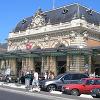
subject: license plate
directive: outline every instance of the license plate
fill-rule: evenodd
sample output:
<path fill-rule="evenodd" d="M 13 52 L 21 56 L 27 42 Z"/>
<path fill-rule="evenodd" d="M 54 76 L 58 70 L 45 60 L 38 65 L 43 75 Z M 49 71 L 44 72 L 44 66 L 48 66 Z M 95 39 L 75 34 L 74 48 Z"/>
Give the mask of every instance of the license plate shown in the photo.
<path fill-rule="evenodd" d="M 96 94 L 92 94 L 92 96 L 96 96 Z"/>

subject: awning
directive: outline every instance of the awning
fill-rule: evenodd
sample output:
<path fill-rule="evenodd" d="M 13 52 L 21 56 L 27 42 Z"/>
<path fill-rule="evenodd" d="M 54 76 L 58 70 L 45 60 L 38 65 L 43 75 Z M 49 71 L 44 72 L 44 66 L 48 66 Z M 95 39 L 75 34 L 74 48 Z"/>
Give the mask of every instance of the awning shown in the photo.
<path fill-rule="evenodd" d="M 0 59 L 15 58 L 19 58 L 30 57 L 39 57 L 39 54 L 32 53 L 28 52 L 5 52 L 0 54 Z"/>
<path fill-rule="evenodd" d="M 23 57 L 27 57 L 25 58 L 30 57 L 41 57 L 37 54 L 26 54 L 24 55 L 20 55 Z"/>
<path fill-rule="evenodd" d="M 67 54 L 74 55 L 88 55 L 92 53 L 87 50 L 71 50 L 67 52 Z"/>
<path fill-rule="evenodd" d="M 41 55 L 46 56 L 65 56 L 67 54 L 63 52 L 46 52 L 48 53 L 44 53 Z"/>

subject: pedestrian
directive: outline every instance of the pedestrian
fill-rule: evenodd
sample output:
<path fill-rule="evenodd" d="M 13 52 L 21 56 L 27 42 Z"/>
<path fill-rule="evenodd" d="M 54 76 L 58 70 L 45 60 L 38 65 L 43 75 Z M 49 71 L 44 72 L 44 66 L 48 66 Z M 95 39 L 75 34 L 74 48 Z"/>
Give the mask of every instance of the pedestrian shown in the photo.
<path fill-rule="evenodd" d="M 54 79 L 55 75 L 54 76 L 54 72 L 50 71 L 49 75 L 49 79 Z"/>
<path fill-rule="evenodd" d="M 45 72 L 44 75 L 44 79 L 48 79 L 48 72 Z"/>
<path fill-rule="evenodd" d="M 30 73 L 28 71 L 25 76 L 25 86 L 26 90 L 29 90 L 30 88 L 30 78 L 28 74 Z"/>
<path fill-rule="evenodd" d="M 51 74 L 51 79 L 54 79 L 55 76 L 53 71 Z"/>
<path fill-rule="evenodd" d="M 32 87 L 31 91 L 40 91 L 39 86 L 38 76 L 38 72 L 35 71 L 34 70 L 33 75 Z"/>

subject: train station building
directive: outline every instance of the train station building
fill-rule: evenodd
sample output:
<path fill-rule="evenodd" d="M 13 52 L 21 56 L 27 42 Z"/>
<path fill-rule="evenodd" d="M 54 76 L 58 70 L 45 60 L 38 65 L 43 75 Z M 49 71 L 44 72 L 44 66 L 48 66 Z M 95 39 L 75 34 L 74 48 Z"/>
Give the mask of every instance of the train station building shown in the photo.
<path fill-rule="evenodd" d="M 19 76 L 22 72 L 25 73 L 28 71 L 36 70 L 39 73 L 50 71 L 54 72 L 56 76 L 57 75 L 68 71 L 80 72 L 84 72 L 86 71 L 89 73 L 94 73 L 95 71 L 95 74 L 100 76 L 100 13 L 86 7 L 82 6 L 78 4 L 73 4 L 69 5 L 58 8 L 48 11 L 43 11 L 39 8 L 36 13 L 29 17 L 25 18 L 22 19 L 16 26 L 14 30 L 10 32 L 7 40 L 8 44 L 7 52 L 1 52 L 0 55 L 0 65 L 1 69 L 6 69 L 10 68 L 11 72 L 12 73 Z"/>

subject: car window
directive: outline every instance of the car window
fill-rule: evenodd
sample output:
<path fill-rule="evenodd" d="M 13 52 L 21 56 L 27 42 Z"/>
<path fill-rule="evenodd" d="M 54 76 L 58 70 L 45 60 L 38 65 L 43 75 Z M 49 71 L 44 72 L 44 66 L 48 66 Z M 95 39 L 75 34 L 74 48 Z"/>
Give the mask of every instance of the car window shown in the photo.
<path fill-rule="evenodd" d="M 54 79 L 58 80 L 59 79 L 64 75 L 62 74 L 59 75 L 54 78 Z"/>
<path fill-rule="evenodd" d="M 83 74 L 79 74 L 79 79 L 86 78 L 88 78 L 88 76 Z"/>
<path fill-rule="evenodd" d="M 89 85 L 93 85 L 94 84 L 94 80 L 87 80 L 86 84 Z"/>
<path fill-rule="evenodd" d="M 93 84 L 100 85 L 100 80 L 95 80 L 95 83 Z"/>
<path fill-rule="evenodd" d="M 80 79 L 79 76 L 79 74 L 72 74 L 72 80 L 76 80 Z"/>
<path fill-rule="evenodd" d="M 69 73 L 67 76 L 66 74 L 63 78 L 63 80 L 71 80 L 71 75 Z"/>

